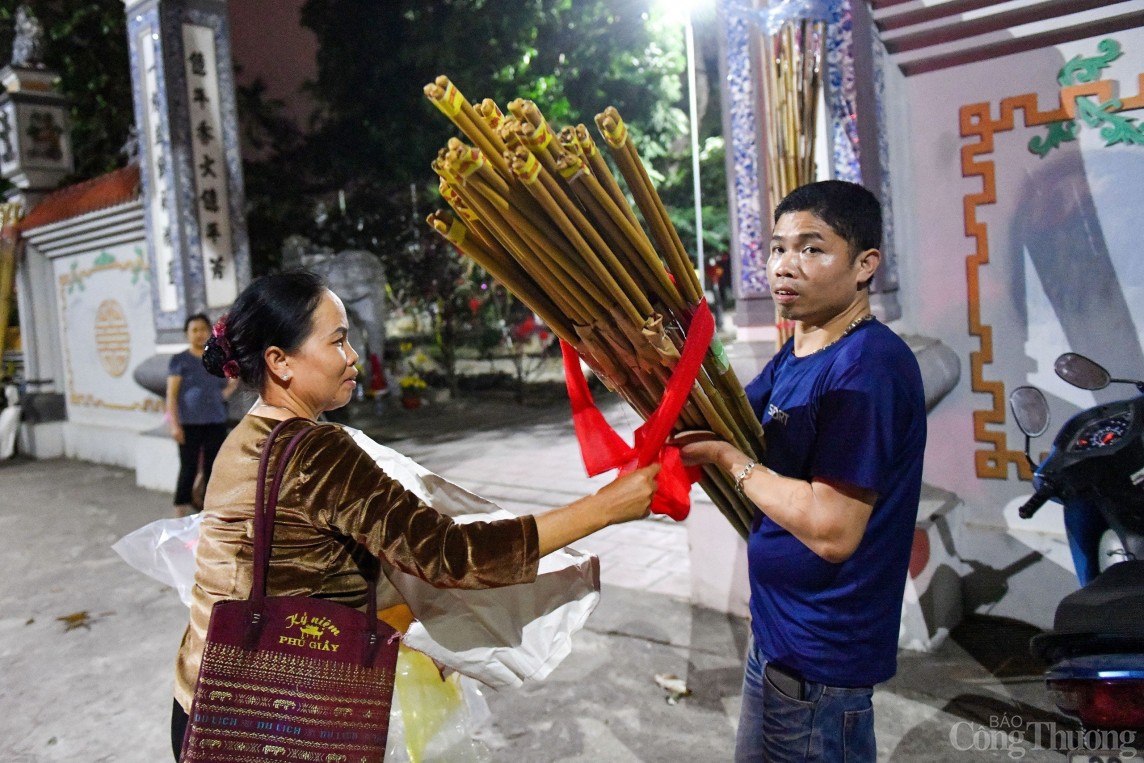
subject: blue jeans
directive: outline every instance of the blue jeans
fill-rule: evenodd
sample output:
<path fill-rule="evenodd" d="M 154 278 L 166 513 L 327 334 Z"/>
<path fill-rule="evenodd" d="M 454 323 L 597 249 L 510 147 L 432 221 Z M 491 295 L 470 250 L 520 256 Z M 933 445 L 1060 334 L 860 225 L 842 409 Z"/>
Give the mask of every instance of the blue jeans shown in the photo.
<path fill-rule="evenodd" d="M 764 662 L 752 638 L 748 651 L 743 684 L 741 712 L 736 742 L 735 763 L 801 763 L 805 761 L 819 761 L 823 763 L 875 763 L 876 751 L 871 688 L 841 688 L 806 681 L 806 696 L 803 700 L 787 697 L 764 676 Z"/>

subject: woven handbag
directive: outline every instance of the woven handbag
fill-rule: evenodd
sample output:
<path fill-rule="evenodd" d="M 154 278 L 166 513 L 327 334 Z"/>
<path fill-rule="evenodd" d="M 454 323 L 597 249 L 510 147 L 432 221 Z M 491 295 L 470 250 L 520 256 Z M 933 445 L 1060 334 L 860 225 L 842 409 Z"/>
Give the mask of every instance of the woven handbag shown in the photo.
<path fill-rule="evenodd" d="M 180 760 L 186 763 L 231 763 L 281 760 L 357 763 L 380 762 L 384 758 L 398 649 L 396 632 L 377 619 L 376 612 L 376 574 L 365 574 L 369 584 L 367 612 L 325 600 L 302 596 L 266 597 L 266 582 L 279 487 L 290 457 L 310 426 L 292 437 L 280 457 L 267 495 L 266 483 L 271 447 L 280 432 L 292 419 L 278 424 L 268 437 L 261 454 L 255 504 L 253 580 L 249 599 L 220 601 L 213 608 Z"/>

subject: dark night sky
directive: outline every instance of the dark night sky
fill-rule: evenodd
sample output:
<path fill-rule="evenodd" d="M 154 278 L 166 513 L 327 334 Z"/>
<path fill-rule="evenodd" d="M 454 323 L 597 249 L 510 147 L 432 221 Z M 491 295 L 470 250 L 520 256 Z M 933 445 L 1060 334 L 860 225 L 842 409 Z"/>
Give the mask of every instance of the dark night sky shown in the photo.
<path fill-rule="evenodd" d="M 233 56 L 239 84 L 247 84 L 259 78 L 266 82 L 269 97 L 286 101 L 288 113 L 301 125 L 305 124 L 311 108 L 309 99 L 298 91 L 303 82 L 316 76 L 316 62 L 317 40 L 311 32 L 299 24 L 299 12 L 304 0 L 233 0 L 229 5 Z"/>

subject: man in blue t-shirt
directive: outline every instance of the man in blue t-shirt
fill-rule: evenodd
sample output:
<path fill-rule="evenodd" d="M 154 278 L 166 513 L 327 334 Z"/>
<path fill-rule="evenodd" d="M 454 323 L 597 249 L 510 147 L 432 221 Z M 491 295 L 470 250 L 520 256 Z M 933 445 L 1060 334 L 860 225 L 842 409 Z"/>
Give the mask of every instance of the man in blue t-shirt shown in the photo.
<path fill-rule="evenodd" d="M 727 442 L 712 440 L 691 441 L 682 451 L 686 464 L 715 463 L 735 479 L 737 489 L 758 507 L 748 540 L 752 627 L 752 641 L 746 664 L 736 761 L 875 761 L 872 687 L 894 675 L 902 599 L 918 505 L 926 431 L 924 396 L 919 367 L 907 344 L 871 315 L 868 286 L 880 262 L 881 212 L 879 201 L 861 185 L 829 180 L 798 188 L 776 207 L 768 268 L 771 292 L 782 316 L 795 322 L 795 334 L 746 388 L 748 399 L 763 424 L 767 454 L 761 466 Z"/>

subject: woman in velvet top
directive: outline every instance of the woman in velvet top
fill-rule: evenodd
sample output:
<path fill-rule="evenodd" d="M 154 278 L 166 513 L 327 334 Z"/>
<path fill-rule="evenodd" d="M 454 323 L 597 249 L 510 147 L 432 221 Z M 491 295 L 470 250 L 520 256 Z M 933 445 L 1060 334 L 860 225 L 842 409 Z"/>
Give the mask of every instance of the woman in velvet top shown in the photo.
<path fill-rule="evenodd" d="M 240 294 L 228 315 L 218 323 L 202 357 L 205 367 L 216 375 L 237 378 L 260 393 L 259 400 L 226 439 L 219 454 L 205 499 L 189 623 L 178 654 L 172 736 L 177 753 L 196 681 L 211 609 L 218 600 L 247 598 L 251 587 L 254 497 L 260 452 L 270 430 L 282 420 L 295 419 L 275 442 L 273 460 L 298 429 L 311 427 L 292 457 L 280 490 L 267 585 L 268 596 L 312 595 L 364 608 L 367 586 L 355 557 L 363 550 L 397 568 L 440 587 L 483 588 L 530 582 L 536 578 L 539 558 L 608 525 L 645 517 L 655 488 L 658 465 L 635 471 L 568 505 L 508 520 L 459 524 L 428 507 L 387 474 L 337 425 L 316 423 L 319 414 L 346 405 L 354 392 L 358 354 L 349 344 L 347 315 L 341 300 L 313 273 L 297 271 L 261 277 Z M 382 575 L 378 598 L 396 595 Z"/>

